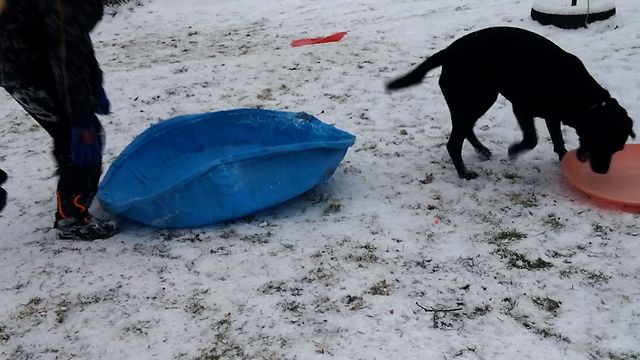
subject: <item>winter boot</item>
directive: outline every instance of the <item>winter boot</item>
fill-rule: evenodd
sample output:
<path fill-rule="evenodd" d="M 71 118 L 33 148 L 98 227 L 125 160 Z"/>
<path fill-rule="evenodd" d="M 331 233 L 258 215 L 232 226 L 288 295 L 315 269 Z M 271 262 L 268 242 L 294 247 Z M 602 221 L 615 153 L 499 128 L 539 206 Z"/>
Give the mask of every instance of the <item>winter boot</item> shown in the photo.
<path fill-rule="evenodd" d="M 55 219 L 54 226 L 57 232 L 58 238 L 64 240 L 78 240 L 89 241 L 109 238 L 117 233 L 118 229 L 114 221 L 95 218 L 88 213 L 81 217 L 69 217 L 61 219 Z"/>
<path fill-rule="evenodd" d="M 55 215 L 54 229 L 56 229 L 59 239 L 70 240 L 82 240 L 89 241 L 108 238 L 117 233 L 117 227 L 114 221 L 99 219 L 91 215 L 88 210 L 89 205 L 92 198 L 78 194 L 74 196 L 65 196 L 58 192 L 58 209 Z"/>

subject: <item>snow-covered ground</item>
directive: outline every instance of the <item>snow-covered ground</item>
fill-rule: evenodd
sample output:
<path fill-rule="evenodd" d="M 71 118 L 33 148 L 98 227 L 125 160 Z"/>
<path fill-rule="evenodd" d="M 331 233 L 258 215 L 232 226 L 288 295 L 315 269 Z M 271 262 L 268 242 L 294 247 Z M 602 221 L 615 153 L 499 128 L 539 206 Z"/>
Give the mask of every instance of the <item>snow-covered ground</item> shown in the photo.
<path fill-rule="evenodd" d="M 109 138 L 105 157 L 106 167 L 137 134 L 152 124 L 178 114 L 245 107 L 306 111 L 359 137 L 331 181 L 286 204 L 245 219 L 206 228 L 167 231 L 121 222 L 122 232 L 109 240 L 86 243 L 57 240 L 52 230 L 55 180 L 49 137 L 4 93 L 0 94 L 0 166 L 8 172 L 9 205 L 0 216 L 0 359 L 640 359 L 640 226 L 638 214 L 594 204 L 564 182 L 544 126 L 539 122 L 541 141 L 537 148 L 511 164 L 505 149 L 521 136 L 509 105 L 502 97 L 477 125 L 477 134 L 494 152 L 493 160 L 483 161 L 465 144 L 466 164 L 481 175 L 471 182 L 458 179 L 444 146 L 450 129 L 449 114 L 437 84 L 438 69 L 420 86 L 386 96 L 382 83 L 409 70 L 423 58 L 470 31 L 494 25 L 512 25 L 539 32 L 581 58 L 592 74 L 640 121 L 640 1 L 616 0 L 617 17 L 577 31 L 540 26 L 529 18 L 531 1 L 483 0 L 337 0 L 311 1 L 279 0 L 145 0 L 144 6 L 127 5 L 104 19 L 93 35 L 115 113 L 103 119 Z M 345 30 L 350 34 L 339 43 L 291 49 L 293 38 L 324 35 Z M 564 128 L 569 148 L 577 146 L 575 131 Z"/>

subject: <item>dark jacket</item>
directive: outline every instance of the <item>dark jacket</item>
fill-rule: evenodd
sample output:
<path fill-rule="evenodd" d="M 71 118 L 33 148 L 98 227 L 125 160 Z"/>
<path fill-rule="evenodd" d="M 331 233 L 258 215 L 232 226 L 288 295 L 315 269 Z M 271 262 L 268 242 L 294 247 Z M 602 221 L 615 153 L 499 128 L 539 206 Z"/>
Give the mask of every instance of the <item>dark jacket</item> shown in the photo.
<path fill-rule="evenodd" d="M 63 108 L 71 120 L 96 111 L 95 87 L 102 84 L 102 75 L 96 59 L 89 34 L 102 17 L 103 13 L 102 0 L 5 0 L 5 7 L 0 16 L 0 85 L 8 89 L 31 89 L 44 92 Z"/>

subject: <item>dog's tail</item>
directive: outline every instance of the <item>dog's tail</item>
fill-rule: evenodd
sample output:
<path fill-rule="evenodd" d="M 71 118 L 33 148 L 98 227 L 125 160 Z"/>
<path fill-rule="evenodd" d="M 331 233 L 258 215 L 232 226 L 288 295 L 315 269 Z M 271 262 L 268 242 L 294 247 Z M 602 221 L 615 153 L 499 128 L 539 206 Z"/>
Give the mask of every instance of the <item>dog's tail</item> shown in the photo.
<path fill-rule="evenodd" d="M 401 77 L 391 81 L 386 84 L 387 91 L 399 89 L 416 85 L 422 82 L 423 79 L 429 71 L 442 65 L 443 65 L 445 55 L 444 50 L 434 54 L 418 66 L 412 71 Z"/>

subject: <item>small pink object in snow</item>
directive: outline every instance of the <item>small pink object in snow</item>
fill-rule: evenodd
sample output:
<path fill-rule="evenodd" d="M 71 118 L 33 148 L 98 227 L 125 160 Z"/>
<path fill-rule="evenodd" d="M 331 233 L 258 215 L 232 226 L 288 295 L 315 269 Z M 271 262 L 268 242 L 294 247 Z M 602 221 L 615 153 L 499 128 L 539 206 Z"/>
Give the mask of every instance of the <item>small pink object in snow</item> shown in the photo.
<path fill-rule="evenodd" d="M 310 45 L 325 43 L 333 42 L 337 42 L 341 40 L 347 35 L 347 32 L 340 32 L 324 37 L 315 38 L 311 38 L 297 39 L 292 41 L 291 46 L 296 47 Z"/>

